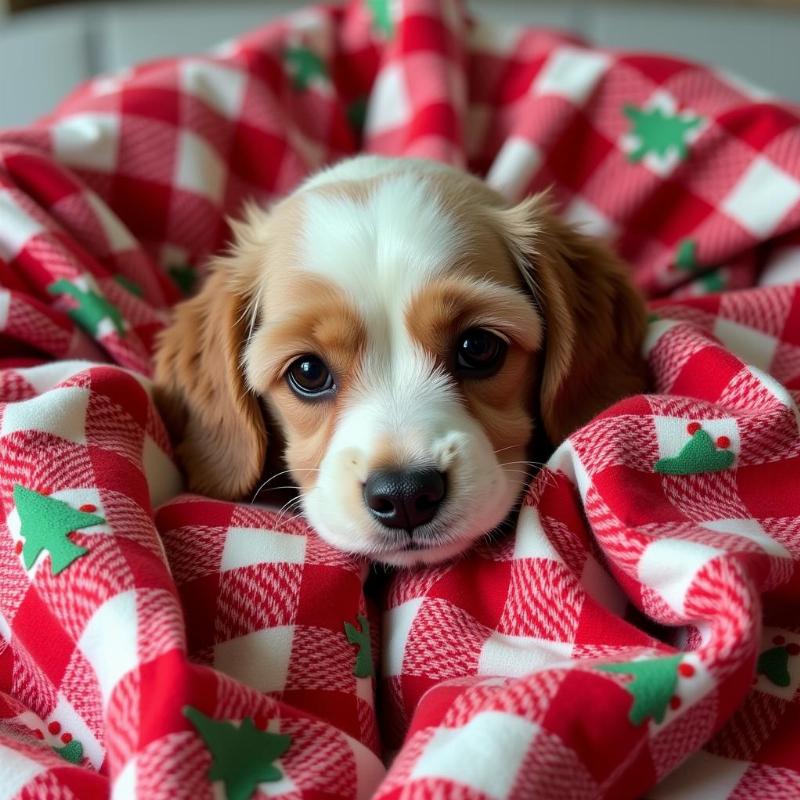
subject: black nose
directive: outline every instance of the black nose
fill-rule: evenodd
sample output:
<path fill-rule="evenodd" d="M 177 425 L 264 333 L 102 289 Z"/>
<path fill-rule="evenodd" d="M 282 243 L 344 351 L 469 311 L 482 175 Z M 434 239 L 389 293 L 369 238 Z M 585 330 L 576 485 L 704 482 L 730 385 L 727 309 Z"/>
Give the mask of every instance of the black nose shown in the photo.
<path fill-rule="evenodd" d="M 446 494 L 445 475 L 434 468 L 416 468 L 401 470 L 381 470 L 373 472 L 366 481 L 364 488 L 364 499 L 373 517 L 388 527 L 405 529 L 409 531 L 428 522 L 433 519 Z"/>

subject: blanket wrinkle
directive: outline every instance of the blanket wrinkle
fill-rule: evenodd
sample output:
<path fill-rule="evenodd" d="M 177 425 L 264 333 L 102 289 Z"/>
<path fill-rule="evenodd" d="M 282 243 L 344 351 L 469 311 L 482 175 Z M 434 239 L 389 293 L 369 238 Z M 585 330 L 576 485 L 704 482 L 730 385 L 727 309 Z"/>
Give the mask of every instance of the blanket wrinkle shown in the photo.
<path fill-rule="evenodd" d="M 800 108 L 749 91 L 712 69 L 667 56 L 601 50 L 557 31 L 497 26 L 468 16 L 457 2 L 365 0 L 301 9 L 205 54 L 150 62 L 88 81 L 38 123 L 0 135 L 0 798 L 192 798 L 264 796 L 294 798 L 651 798 L 695 796 L 736 800 L 800 797 L 800 410 Z M 515 528 L 452 564 L 383 574 L 321 542 L 305 521 L 266 507 L 183 494 L 167 434 L 151 399 L 153 345 L 173 303 L 192 290 L 246 200 L 269 204 L 320 166 L 357 152 L 436 159 L 469 168 L 512 200 L 549 188 L 563 217 L 614 244 L 652 304 L 645 348 L 652 390 L 607 409 L 560 445 L 527 490 Z"/>

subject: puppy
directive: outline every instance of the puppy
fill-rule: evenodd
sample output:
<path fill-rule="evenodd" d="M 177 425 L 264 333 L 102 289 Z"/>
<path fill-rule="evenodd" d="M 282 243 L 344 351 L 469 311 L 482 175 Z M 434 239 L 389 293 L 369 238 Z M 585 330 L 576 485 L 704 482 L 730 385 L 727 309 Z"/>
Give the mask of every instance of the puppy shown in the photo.
<path fill-rule="evenodd" d="M 527 467 L 534 438 L 556 444 L 606 406 L 643 388 L 644 308 L 623 267 L 607 248 L 558 220 L 540 195 L 512 206 L 477 178 L 433 162 L 364 156 L 345 161 L 315 175 L 270 210 L 252 207 L 234 227 L 230 253 L 217 259 L 200 294 L 176 307 L 174 322 L 161 336 L 156 363 L 157 396 L 192 491 L 221 498 L 250 498 L 264 476 L 270 426 L 275 432 L 308 521 L 331 546 L 396 566 L 436 562 L 455 556 L 502 523 L 514 508 L 529 477 Z"/>

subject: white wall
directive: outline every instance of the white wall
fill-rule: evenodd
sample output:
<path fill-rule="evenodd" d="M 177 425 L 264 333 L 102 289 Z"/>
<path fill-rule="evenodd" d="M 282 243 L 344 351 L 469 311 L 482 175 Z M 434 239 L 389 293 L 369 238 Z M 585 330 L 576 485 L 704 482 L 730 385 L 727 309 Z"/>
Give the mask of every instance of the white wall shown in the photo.
<path fill-rule="evenodd" d="M 46 112 L 79 81 L 99 71 L 114 70 L 143 59 L 201 50 L 303 4 L 286 0 L 232 0 L 215 4 L 196 0 L 184 2 L 157 2 L 141 0 L 130 3 L 99 3 L 32 11 L 0 19 L 0 127 L 26 123 Z M 467 0 L 475 13 L 502 21 L 572 29 L 603 46 L 670 52 L 722 66 L 787 98 L 800 102 L 800 9 L 747 8 L 723 3 L 671 4 L 566 0 L 535 2 L 508 0 Z"/>

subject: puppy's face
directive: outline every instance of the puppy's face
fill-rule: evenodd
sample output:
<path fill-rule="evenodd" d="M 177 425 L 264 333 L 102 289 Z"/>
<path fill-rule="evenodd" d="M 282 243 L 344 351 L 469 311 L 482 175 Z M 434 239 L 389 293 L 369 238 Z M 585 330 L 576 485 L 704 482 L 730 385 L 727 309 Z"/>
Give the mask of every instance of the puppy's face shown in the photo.
<path fill-rule="evenodd" d="M 526 458 L 537 417 L 557 440 L 609 402 L 641 387 L 641 365 L 637 354 L 643 326 L 641 307 L 615 262 L 606 252 L 556 221 L 538 200 L 510 209 L 481 182 L 453 170 L 423 163 L 361 158 L 320 174 L 270 212 L 252 211 L 236 229 L 236 249 L 219 267 L 202 294 L 179 309 L 176 325 L 164 336 L 156 376 L 171 419 L 178 418 L 181 457 L 195 489 L 232 498 L 251 493 L 259 478 L 267 444 L 261 408 L 277 421 L 285 441 L 285 460 L 300 491 L 306 515 L 319 534 L 335 547 L 398 566 L 435 562 L 458 554 L 506 519 L 527 478 Z M 591 359 L 605 352 L 606 375 L 592 373 Z M 579 328 L 594 321 L 593 341 L 579 342 Z"/>

